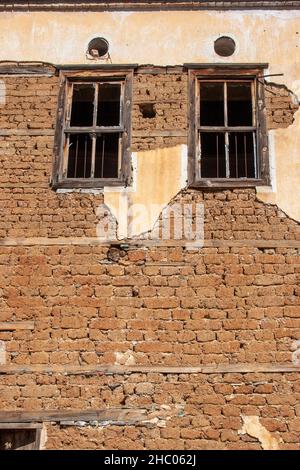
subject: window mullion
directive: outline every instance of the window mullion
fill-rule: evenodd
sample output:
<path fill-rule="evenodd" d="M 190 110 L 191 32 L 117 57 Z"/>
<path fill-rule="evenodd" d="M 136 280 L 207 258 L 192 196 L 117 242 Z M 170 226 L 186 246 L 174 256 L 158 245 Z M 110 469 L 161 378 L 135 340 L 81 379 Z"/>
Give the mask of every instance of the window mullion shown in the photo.
<path fill-rule="evenodd" d="M 229 133 L 227 130 L 225 133 L 225 156 L 226 174 L 226 178 L 230 178 L 229 154 Z M 225 80 L 224 85 L 224 123 L 225 127 L 228 127 L 228 115 L 227 96 L 227 83 Z"/>
<path fill-rule="evenodd" d="M 94 106 L 93 123 L 93 124 L 94 129 L 97 125 L 97 121 L 98 107 L 98 99 L 99 87 L 99 83 L 95 83 L 94 85 L 95 89 L 94 102 Z"/>

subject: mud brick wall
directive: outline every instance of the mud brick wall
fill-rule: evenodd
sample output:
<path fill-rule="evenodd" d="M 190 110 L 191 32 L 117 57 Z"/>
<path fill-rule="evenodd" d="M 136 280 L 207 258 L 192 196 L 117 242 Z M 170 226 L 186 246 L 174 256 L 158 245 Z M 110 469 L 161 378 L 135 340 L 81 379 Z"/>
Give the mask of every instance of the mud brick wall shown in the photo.
<path fill-rule="evenodd" d="M 175 71 L 166 69 L 164 73 L 153 74 L 143 73 L 137 74 L 134 79 L 133 90 L 132 129 L 133 134 L 132 143 L 132 151 L 148 150 L 158 148 L 170 147 L 187 142 L 187 136 L 162 136 L 156 135 L 156 131 L 182 131 L 187 131 L 187 118 L 188 114 L 187 105 L 187 96 L 188 90 L 187 73 L 180 73 Z M 143 108 L 148 106 L 153 113 L 153 117 L 143 117 Z"/>
<path fill-rule="evenodd" d="M 274 448 L 285 449 L 299 449 L 300 413 L 299 402 L 300 394 L 300 373 L 273 374 L 258 373 L 198 374 L 174 374 L 136 373 L 121 375 L 92 375 L 88 376 L 57 374 L 52 375 L 38 374 L 8 375 L 2 378 L 0 388 L 3 408 L 12 409 L 19 407 L 25 410 L 48 409 L 117 409 L 135 410 L 135 423 L 116 425 L 109 421 L 102 425 L 96 421 L 83 423 L 79 426 L 47 423 L 46 449 L 220 449 L 249 449 L 258 450 L 270 445 Z M 248 418 L 254 425 L 251 430 L 244 425 Z"/>
<path fill-rule="evenodd" d="M 190 252 L 183 246 L 130 246 L 128 250 L 116 247 L 72 245 L 72 237 L 95 237 L 98 220 L 96 212 L 103 199 L 102 193 L 54 192 L 50 186 L 58 81 L 57 77 L 16 77 L 4 77 L 7 89 L 6 104 L 1 107 L 0 180 L 0 237 L 0 322 L 33 321 L 33 330 L 0 331 L 0 339 L 5 345 L 6 365 L 1 365 L 0 401 L 2 410 L 18 410 L 126 408 L 147 411 L 134 425 L 96 424 L 86 423 L 84 427 L 47 424 L 46 448 L 172 448 L 201 449 L 212 448 L 261 449 L 266 445 L 261 438 L 261 426 L 268 431 L 270 443 L 282 448 L 298 448 L 300 439 L 299 372 L 213 373 L 85 373 L 71 374 L 67 367 L 95 367 L 223 366 L 245 364 L 254 367 L 292 365 L 293 343 L 300 338 L 299 276 L 300 272 L 299 250 L 292 244 L 300 238 L 299 224 L 289 218 L 276 207 L 258 201 L 254 189 L 206 191 L 183 190 L 174 201 L 184 204 L 204 203 L 204 247 Z M 136 74 L 134 82 L 132 149 L 136 151 L 186 143 L 187 117 L 187 75 L 174 70 L 173 73 Z M 33 241 L 26 246 L 5 245 L 7 238 L 63 237 L 62 245 L 39 245 Z M 267 97 L 267 105 L 272 119 L 276 111 L 292 113 L 291 102 L 279 94 L 280 101 Z M 257 420 L 254 436 L 245 429 L 245 415 Z M 154 106 L 154 117 L 143 117 L 143 104 Z M 67 368 L 63 373 L 55 372 L 55 367 Z M 16 129 L 24 134 L 11 135 Z M 260 244 L 268 239 L 270 246 Z"/>
<path fill-rule="evenodd" d="M 206 247 L 191 252 L 181 247 L 132 248 L 128 251 L 120 251 L 120 259 L 111 260 L 109 248 L 100 246 L 2 247 L 0 251 L 0 266 L 2 293 L 0 321 L 34 320 L 34 331 L 0 332 L 0 340 L 6 341 L 7 361 L 12 364 L 130 364 L 191 365 L 240 362 L 279 363 L 292 361 L 291 347 L 294 340 L 300 338 L 299 299 L 299 254 L 296 248 L 261 249 L 254 247 L 224 246 L 218 248 Z"/>
<path fill-rule="evenodd" d="M 287 127 L 293 123 L 294 119 L 294 114 L 299 108 L 299 103 L 297 97 L 284 86 L 274 84 L 270 84 L 266 83 L 265 88 L 265 101 L 267 112 L 267 127 L 270 129 L 283 128 Z"/>
<path fill-rule="evenodd" d="M 5 84 L 5 104 L 1 106 L 0 121 L 0 129 L 54 129 L 55 123 L 55 119 L 58 91 L 58 77 L 44 76 L 35 77 L 33 76 L 24 77 L 26 76 L 5 76 L 3 80 Z"/>

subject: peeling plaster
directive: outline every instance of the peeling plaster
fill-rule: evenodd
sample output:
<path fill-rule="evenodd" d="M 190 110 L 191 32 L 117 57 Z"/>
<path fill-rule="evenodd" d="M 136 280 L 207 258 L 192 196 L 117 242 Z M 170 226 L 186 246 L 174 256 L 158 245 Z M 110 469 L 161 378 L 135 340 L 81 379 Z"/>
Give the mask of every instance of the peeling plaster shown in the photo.
<path fill-rule="evenodd" d="M 104 188 L 104 204 L 111 212 L 117 221 L 117 235 L 118 239 L 132 238 L 152 230 L 160 214 L 178 192 L 186 186 L 187 176 L 187 145 L 178 145 L 173 147 L 139 152 L 134 155 L 133 164 L 133 183 L 131 188 Z"/>
<path fill-rule="evenodd" d="M 43 423 L 42 432 L 41 430 L 40 445 L 40 449 L 38 450 L 46 450 L 46 445 L 48 437 L 47 434 L 47 427 L 46 423 Z"/>
<path fill-rule="evenodd" d="M 260 443 L 263 450 L 279 450 L 279 443 L 271 434 L 260 422 L 258 416 L 246 416 L 242 415 L 243 424 L 242 429 L 238 431 L 238 434 L 247 434 L 257 439 Z"/>

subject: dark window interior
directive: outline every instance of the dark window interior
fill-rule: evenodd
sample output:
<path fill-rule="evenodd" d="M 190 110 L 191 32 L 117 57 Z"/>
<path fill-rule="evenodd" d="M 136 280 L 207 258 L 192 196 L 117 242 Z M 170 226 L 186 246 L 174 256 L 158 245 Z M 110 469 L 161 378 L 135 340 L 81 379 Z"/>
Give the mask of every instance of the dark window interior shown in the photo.
<path fill-rule="evenodd" d="M 200 81 L 200 131 L 201 178 L 256 178 L 257 174 L 255 163 L 256 155 L 256 133 L 253 129 L 236 131 L 238 127 L 253 127 L 252 104 L 252 83 L 248 81 L 230 81 L 204 82 Z M 212 129 L 201 129 L 203 127 Z"/>
<path fill-rule="evenodd" d="M 228 126 L 252 126 L 252 104 L 251 87 L 251 83 L 247 82 L 243 83 L 239 83 L 229 82 L 227 85 L 227 95 L 228 117 Z"/>
<path fill-rule="evenodd" d="M 92 146 L 92 140 L 90 134 L 86 133 L 79 134 L 69 134 L 69 150 L 68 167 L 67 178 L 89 178 L 91 175 L 91 168 Z"/>
<path fill-rule="evenodd" d="M 220 82 L 201 82 L 200 93 L 200 126 L 224 126 L 224 83 Z"/>
<path fill-rule="evenodd" d="M 102 130 L 102 131 L 97 130 L 97 127 L 120 127 L 121 115 L 121 83 L 112 83 L 98 82 L 100 83 L 73 84 L 73 91 L 71 113 L 70 127 L 90 127 L 89 132 L 71 132 L 71 128 L 68 134 L 68 155 L 67 178 L 77 178 L 84 179 L 92 177 L 93 160 L 94 162 L 94 178 L 118 178 L 119 174 L 119 149 L 121 142 L 121 135 L 119 129 L 114 132 Z M 97 103 L 95 105 L 95 93 L 98 93 Z M 94 127 L 94 118 L 97 114 L 96 121 Z"/>
<path fill-rule="evenodd" d="M 120 102 L 121 88 L 120 84 L 109 84 L 102 83 L 99 85 L 98 98 L 97 125 L 98 126 L 119 126 L 120 122 Z"/>
<path fill-rule="evenodd" d="M 36 447 L 36 429 L 0 429 L 0 451 L 5 450 L 34 450 Z"/>
<path fill-rule="evenodd" d="M 118 178 L 118 160 L 119 138 L 119 133 L 106 133 L 97 137 L 96 146 L 95 171 L 95 178 Z"/>
<path fill-rule="evenodd" d="M 252 132 L 229 132 L 229 156 L 230 172 L 230 176 L 234 178 L 255 178 L 254 155 L 255 155 L 254 148 L 254 140 Z"/>
<path fill-rule="evenodd" d="M 93 84 L 73 84 L 73 93 L 72 102 L 71 117 L 70 126 L 83 127 L 93 126 L 93 118 L 94 102 L 95 88 Z"/>
<path fill-rule="evenodd" d="M 201 173 L 202 177 L 221 178 L 225 178 L 226 176 L 225 146 L 225 133 L 206 132 L 202 132 L 200 137 L 201 139 L 201 160 L 202 164 L 201 169 Z"/>

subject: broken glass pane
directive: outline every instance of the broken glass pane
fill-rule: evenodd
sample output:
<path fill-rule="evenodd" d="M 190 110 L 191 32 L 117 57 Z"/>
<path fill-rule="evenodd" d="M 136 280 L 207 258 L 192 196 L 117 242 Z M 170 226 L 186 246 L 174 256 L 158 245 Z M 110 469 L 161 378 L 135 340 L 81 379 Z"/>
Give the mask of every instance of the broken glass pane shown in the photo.
<path fill-rule="evenodd" d="M 114 84 L 108 83 L 99 83 L 98 100 L 97 122 L 97 126 L 118 126 L 120 123 L 120 108 L 121 86 L 119 83 Z"/>
<path fill-rule="evenodd" d="M 95 89 L 93 84 L 73 84 L 73 92 L 71 114 L 71 119 L 70 126 L 82 127 L 87 126 L 93 126 L 94 99 Z"/>
<path fill-rule="evenodd" d="M 200 126 L 224 126 L 224 83 L 220 82 L 201 82 L 200 87 Z"/>
<path fill-rule="evenodd" d="M 200 138 L 201 144 L 201 178 L 226 178 L 225 142 L 225 133 L 207 132 L 201 132 Z"/>
<path fill-rule="evenodd" d="M 95 167 L 95 178 L 118 178 L 119 174 L 119 143 L 120 133 L 105 133 L 97 137 L 96 144 Z"/>
<path fill-rule="evenodd" d="M 69 150 L 68 165 L 67 178 L 89 178 L 91 175 L 91 164 L 92 144 L 92 140 L 89 134 L 85 133 L 81 134 L 69 134 Z"/>
<path fill-rule="evenodd" d="M 255 178 L 255 151 L 254 144 L 255 146 L 254 133 L 252 132 L 229 132 L 229 156 L 230 178 Z"/>
<path fill-rule="evenodd" d="M 252 104 L 251 83 L 247 82 L 241 83 L 227 82 L 227 96 L 228 118 L 228 126 L 252 126 Z"/>

